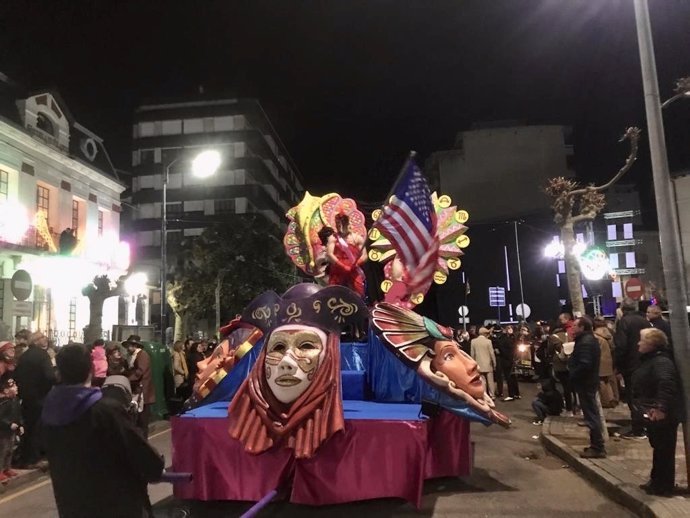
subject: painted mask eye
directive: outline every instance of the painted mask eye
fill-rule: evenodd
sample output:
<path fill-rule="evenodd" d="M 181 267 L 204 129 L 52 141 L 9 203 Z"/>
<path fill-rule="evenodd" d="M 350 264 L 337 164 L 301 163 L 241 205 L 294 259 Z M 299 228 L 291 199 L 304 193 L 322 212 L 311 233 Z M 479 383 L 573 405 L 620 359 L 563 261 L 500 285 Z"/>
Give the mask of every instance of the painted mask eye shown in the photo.
<path fill-rule="evenodd" d="M 271 352 L 276 352 L 282 354 L 286 353 L 286 345 L 282 343 L 278 342 L 280 343 L 275 344 L 272 349 Z"/>
<path fill-rule="evenodd" d="M 454 358 L 454 354 L 452 352 L 448 352 L 443 355 L 444 362 L 445 361 L 450 361 Z"/>
<path fill-rule="evenodd" d="M 311 342 L 304 342 L 299 345 L 299 349 L 302 350 L 315 350 L 318 348 Z"/>

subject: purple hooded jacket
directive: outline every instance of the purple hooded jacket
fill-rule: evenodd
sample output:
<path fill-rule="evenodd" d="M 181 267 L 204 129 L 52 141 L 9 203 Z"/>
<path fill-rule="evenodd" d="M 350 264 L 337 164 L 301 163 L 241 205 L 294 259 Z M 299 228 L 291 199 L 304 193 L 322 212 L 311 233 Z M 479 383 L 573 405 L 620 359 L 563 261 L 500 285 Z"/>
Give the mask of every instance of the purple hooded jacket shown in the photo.
<path fill-rule="evenodd" d="M 65 426 L 75 421 L 97 402 L 102 398 L 102 392 L 99 388 L 86 387 L 82 385 L 58 385 L 53 387 L 46 397 L 44 402 L 44 406 L 42 412 L 42 420 L 46 425 L 53 426 Z"/>

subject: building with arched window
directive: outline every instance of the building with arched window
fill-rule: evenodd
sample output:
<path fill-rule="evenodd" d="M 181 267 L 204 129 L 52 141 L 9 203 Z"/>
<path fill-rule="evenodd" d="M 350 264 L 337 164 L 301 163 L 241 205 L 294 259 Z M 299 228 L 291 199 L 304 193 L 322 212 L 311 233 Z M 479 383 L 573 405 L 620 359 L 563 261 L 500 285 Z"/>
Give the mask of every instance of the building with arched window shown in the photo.
<path fill-rule="evenodd" d="M 114 277 L 126 272 L 129 260 L 126 246 L 119 242 L 120 211 L 120 194 L 126 187 L 118 178 L 101 139 L 76 121 L 57 92 L 48 90 L 27 93 L 5 76 L 0 74 L 0 334 L 8 335 L 24 328 L 46 332 L 59 343 L 83 339 L 83 329 L 89 322 L 89 301 L 80 291 L 95 275 L 106 274 Z M 118 323 L 118 298 L 106 301 L 103 314 L 103 329 Z M 28 271 L 31 281 L 27 284 L 25 277 L 19 290 L 15 275 L 18 270 Z"/>

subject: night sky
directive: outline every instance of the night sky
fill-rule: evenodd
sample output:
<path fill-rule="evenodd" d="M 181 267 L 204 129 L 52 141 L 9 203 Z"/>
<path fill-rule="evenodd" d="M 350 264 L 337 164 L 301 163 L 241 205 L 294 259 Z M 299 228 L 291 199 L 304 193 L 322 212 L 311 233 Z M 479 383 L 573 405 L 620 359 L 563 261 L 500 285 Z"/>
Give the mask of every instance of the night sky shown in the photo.
<path fill-rule="evenodd" d="M 0 70 L 32 90 L 47 86 L 58 88 L 77 120 L 104 137 L 118 168 L 128 169 L 132 112 L 146 98 L 194 95 L 202 84 L 206 93 L 259 97 L 313 193 L 334 190 L 369 201 L 383 200 L 408 150 L 416 149 L 424 158 L 432 151 L 451 148 L 457 131 L 469 129 L 474 122 L 511 119 L 529 123 L 554 123 L 574 126 L 577 173 L 588 180 L 607 177 L 617 168 L 628 149 L 615 142 L 628 124 L 646 127 L 632 0 L 376 0 L 294 1 L 290 0 L 206 1 L 6 1 L 0 3 Z M 690 74 L 690 0 L 650 0 L 661 92 L 670 97 L 675 79 Z M 690 103 L 677 103 L 666 115 L 672 168 L 690 167 Z M 650 179 L 645 138 L 641 159 L 630 177 L 646 187 Z"/>

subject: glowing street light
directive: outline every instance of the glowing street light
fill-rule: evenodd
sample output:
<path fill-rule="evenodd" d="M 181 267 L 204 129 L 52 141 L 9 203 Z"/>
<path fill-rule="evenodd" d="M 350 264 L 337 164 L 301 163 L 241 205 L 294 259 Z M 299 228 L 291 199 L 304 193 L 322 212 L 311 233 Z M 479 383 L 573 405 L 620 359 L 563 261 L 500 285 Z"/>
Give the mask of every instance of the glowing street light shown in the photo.
<path fill-rule="evenodd" d="M 161 223 L 161 334 L 162 340 L 165 341 L 165 335 L 167 319 L 167 296 L 166 292 L 167 288 L 167 189 L 169 178 L 169 173 L 172 166 L 180 161 L 190 161 L 190 157 L 186 156 L 180 156 L 168 163 L 164 169 L 163 184 L 162 214 Z M 200 178 L 207 178 L 216 173 L 222 161 L 220 153 L 214 150 L 204 150 L 191 160 L 193 174 Z"/>
<path fill-rule="evenodd" d="M 215 174 L 221 163 L 221 156 L 219 152 L 214 150 L 207 150 L 198 154 L 192 162 L 192 171 L 195 176 L 201 178 L 207 178 Z"/>
<path fill-rule="evenodd" d="M 147 286 L 148 282 L 148 278 L 145 272 L 137 272 L 129 276 L 125 281 L 124 285 L 127 293 L 132 296 L 136 296 L 141 295 L 146 293 Z"/>

